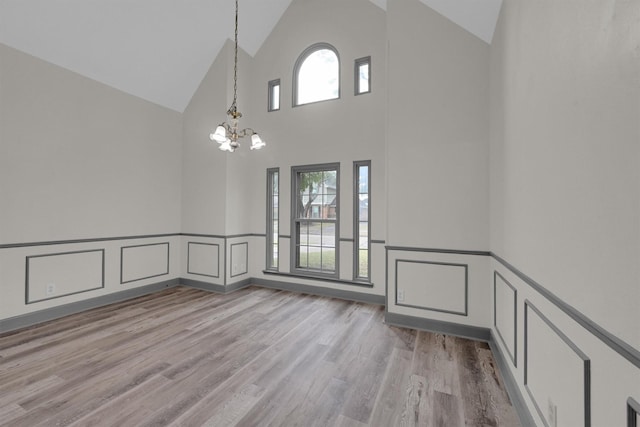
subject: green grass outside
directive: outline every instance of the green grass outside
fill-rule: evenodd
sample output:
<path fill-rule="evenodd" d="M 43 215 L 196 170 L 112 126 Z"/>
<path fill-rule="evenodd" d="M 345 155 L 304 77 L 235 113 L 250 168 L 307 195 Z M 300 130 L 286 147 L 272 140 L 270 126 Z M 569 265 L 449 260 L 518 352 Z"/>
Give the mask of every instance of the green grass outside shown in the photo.
<path fill-rule="evenodd" d="M 335 270 L 335 250 L 326 250 L 321 253 L 320 251 L 316 252 L 302 253 L 300 255 L 300 264 L 304 269 L 308 264 L 308 268 L 320 270 Z M 359 277 L 367 277 L 368 273 L 366 250 L 361 250 L 359 260 Z"/>

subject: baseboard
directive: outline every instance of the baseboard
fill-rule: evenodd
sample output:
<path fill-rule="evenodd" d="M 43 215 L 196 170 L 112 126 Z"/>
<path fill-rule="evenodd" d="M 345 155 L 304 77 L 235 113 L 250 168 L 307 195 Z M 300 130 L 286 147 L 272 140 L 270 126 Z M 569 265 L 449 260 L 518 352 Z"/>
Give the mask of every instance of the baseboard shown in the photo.
<path fill-rule="evenodd" d="M 226 287 L 222 285 L 209 283 L 202 281 L 185 278 L 180 278 L 178 282 L 182 285 L 193 288 L 207 291 L 222 294 L 227 294 L 243 288 L 247 287 L 253 283 L 251 279 L 246 279 L 227 285 Z"/>
<path fill-rule="evenodd" d="M 40 323 L 52 320 L 91 309 L 137 297 L 145 295 L 172 287 L 177 286 L 180 281 L 176 278 L 144 286 L 133 288 L 97 297 L 45 309 L 9 318 L 0 320 L 0 333 L 4 333 L 31 326 Z"/>
<path fill-rule="evenodd" d="M 537 426 L 524 400 L 523 396 L 511 371 L 508 367 L 508 363 L 495 339 L 495 335 L 491 331 L 491 338 L 489 342 L 490 347 L 503 381 L 504 385 L 512 404 L 518 415 L 522 426 L 525 427 L 535 427 Z"/>
<path fill-rule="evenodd" d="M 451 322 L 428 319 L 388 312 L 385 314 L 385 323 L 396 326 L 423 330 L 466 338 L 476 340 L 489 342 L 491 338 L 490 329 L 481 327 L 463 325 Z"/>
<path fill-rule="evenodd" d="M 250 278 L 248 278 L 240 281 L 228 284 L 227 284 L 225 293 L 230 293 L 240 289 L 246 288 L 254 283 L 254 279 Z"/>
<path fill-rule="evenodd" d="M 262 287 L 316 295 L 354 301 L 380 305 L 385 305 L 385 297 L 381 295 L 375 295 L 347 290 L 338 289 L 307 285 L 291 282 L 287 282 L 271 280 L 259 278 L 252 278 L 251 284 Z"/>
<path fill-rule="evenodd" d="M 225 289 L 224 285 L 214 284 L 202 281 L 185 278 L 179 278 L 179 284 L 189 287 L 202 290 L 223 294 L 225 293 Z"/>

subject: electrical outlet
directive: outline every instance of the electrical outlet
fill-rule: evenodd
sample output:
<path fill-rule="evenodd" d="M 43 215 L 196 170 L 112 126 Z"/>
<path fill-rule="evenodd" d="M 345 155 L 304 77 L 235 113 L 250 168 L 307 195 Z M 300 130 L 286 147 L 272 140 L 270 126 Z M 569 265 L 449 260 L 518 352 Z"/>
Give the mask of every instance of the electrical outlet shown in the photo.
<path fill-rule="evenodd" d="M 45 294 L 48 296 L 53 295 L 56 291 L 56 287 L 55 283 L 50 283 L 46 285 L 45 290 Z"/>
<path fill-rule="evenodd" d="M 397 294 L 397 298 L 398 302 L 403 302 L 404 300 L 404 290 L 402 290 L 398 289 Z"/>
<path fill-rule="evenodd" d="M 548 401 L 548 405 L 547 420 L 549 423 L 549 427 L 557 427 L 557 407 L 550 398 Z"/>

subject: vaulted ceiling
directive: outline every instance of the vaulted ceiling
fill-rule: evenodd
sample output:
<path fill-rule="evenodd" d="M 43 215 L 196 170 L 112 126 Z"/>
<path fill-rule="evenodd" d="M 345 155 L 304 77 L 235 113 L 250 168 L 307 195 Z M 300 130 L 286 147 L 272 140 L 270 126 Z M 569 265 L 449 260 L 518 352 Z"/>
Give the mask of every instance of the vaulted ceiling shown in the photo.
<path fill-rule="evenodd" d="M 227 39 L 233 39 L 234 2 L 230 0 L 31 0 L 0 0 L 0 42 L 37 57 L 141 98 L 180 112 L 184 110 L 205 74 Z M 502 0 L 420 0 L 425 4 L 486 42 L 491 42 Z M 240 0 L 239 44 L 251 56 L 257 52 L 292 0 Z M 378 6 L 386 10 L 387 0 L 370 0 Z"/>

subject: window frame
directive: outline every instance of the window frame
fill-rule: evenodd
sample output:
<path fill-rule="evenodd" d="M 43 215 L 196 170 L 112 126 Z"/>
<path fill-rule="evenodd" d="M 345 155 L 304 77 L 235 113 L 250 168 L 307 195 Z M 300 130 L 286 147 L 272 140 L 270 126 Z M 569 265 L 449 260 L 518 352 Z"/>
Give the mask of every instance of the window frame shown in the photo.
<path fill-rule="evenodd" d="M 296 107 L 330 101 L 336 100 L 341 98 L 341 91 L 342 87 L 341 78 L 342 66 L 340 56 L 338 50 L 331 44 L 324 42 L 319 42 L 308 47 L 300 54 L 295 63 L 293 71 L 292 100 L 292 106 Z M 298 84 L 299 72 L 301 67 L 309 56 L 317 51 L 326 49 L 331 50 L 336 55 L 338 62 L 338 96 L 335 98 L 331 98 L 299 104 L 298 101 Z"/>
<path fill-rule="evenodd" d="M 268 95 L 267 99 L 268 101 L 268 106 L 267 111 L 270 112 L 279 111 L 281 106 L 281 83 L 279 78 L 268 82 Z M 274 108 L 274 97 L 273 91 L 276 86 L 278 87 L 278 95 L 277 102 L 278 104 L 277 108 Z"/>
<path fill-rule="evenodd" d="M 296 166 L 291 167 L 291 217 L 290 270 L 293 273 L 304 276 L 326 278 L 339 278 L 340 242 L 340 162 L 330 163 Z M 325 172 L 328 171 L 336 171 L 336 216 L 335 220 L 326 220 L 310 218 L 309 219 L 297 218 L 298 175 L 301 173 L 314 172 Z M 334 242 L 335 254 L 335 267 L 333 272 L 324 272 L 321 270 L 298 267 L 297 256 L 297 247 L 299 246 L 300 238 L 297 225 L 298 222 L 331 222 L 335 223 L 335 238 Z"/>
<path fill-rule="evenodd" d="M 266 215 L 266 258 L 265 269 L 271 271 L 279 271 L 280 262 L 280 256 L 281 252 L 279 242 L 280 220 L 280 180 L 279 167 L 267 168 L 267 197 L 266 204 L 267 208 Z M 277 175 L 277 180 L 278 214 L 277 222 L 278 224 L 278 235 L 274 238 L 278 239 L 275 243 L 274 241 L 273 225 L 274 221 L 273 215 L 274 209 L 274 204 L 273 179 L 274 175 Z M 274 256 L 273 255 L 274 243 L 278 248 L 278 256 L 277 265 L 273 265 Z"/>
<path fill-rule="evenodd" d="M 356 96 L 364 94 L 371 93 L 372 89 L 372 81 L 371 56 L 367 56 L 365 57 L 359 58 L 354 61 L 354 95 Z M 368 81 L 368 90 L 364 91 L 360 90 L 360 72 L 360 67 L 364 64 L 368 65 L 369 72 Z"/>
<path fill-rule="evenodd" d="M 353 280 L 371 283 L 371 190 L 371 160 L 366 160 L 362 161 L 353 161 L 353 197 L 354 195 L 353 203 L 353 231 L 354 235 L 353 258 Z M 368 197 L 367 208 L 367 277 L 360 276 L 360 257 L 360 237 L 359 233 L 360 227 L 360 199 L 359 201 L 360 168 L 365 166 L 368 168 L 367 175 L 367 193 Z"/>

